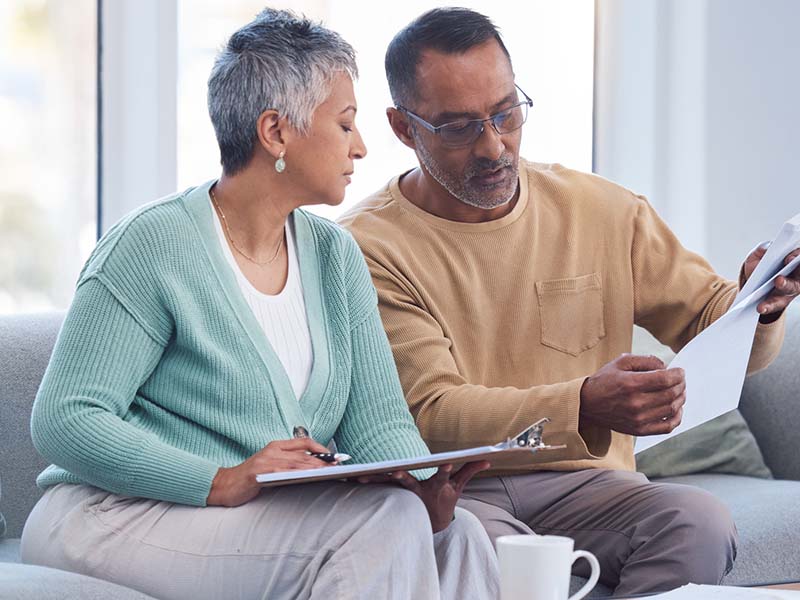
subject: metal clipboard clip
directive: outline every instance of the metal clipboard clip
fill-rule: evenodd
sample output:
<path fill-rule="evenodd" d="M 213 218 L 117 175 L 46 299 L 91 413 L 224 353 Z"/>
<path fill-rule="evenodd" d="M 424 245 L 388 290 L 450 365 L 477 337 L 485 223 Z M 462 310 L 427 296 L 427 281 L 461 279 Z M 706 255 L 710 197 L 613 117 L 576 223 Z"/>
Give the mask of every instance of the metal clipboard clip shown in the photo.
<path fill-rule="evenodd" d="M 539 420 L 515 436 L 507 438 L 507 440 L 496 445 L 501 449 L 517 448 L 529 448 L 534 451 L 541 450 L 553 450 L 566 448 L 566 445 L 558 445 L 554 446 L 545 444 L 542 438 L 545 424 L 549 423 L 550 419 L 545 417 Z"/>

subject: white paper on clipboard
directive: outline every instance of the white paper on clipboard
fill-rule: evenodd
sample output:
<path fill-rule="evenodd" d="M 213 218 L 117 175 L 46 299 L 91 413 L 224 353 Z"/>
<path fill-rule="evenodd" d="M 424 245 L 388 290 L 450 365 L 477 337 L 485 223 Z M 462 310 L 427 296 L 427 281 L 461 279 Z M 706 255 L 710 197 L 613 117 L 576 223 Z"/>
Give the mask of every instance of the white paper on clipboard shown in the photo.
<path fill-rule="evenodd" d="M 543 427 L 550 419 L 544 418 L 531 425 L 518 435 L 492 446 L 485 446 L 453 451 L 437 453 L 424 456 L 362 464 L 333 466 L 307 470 L 289 471 L 257 475 L 256 480 L 264 487 L 270 487 L 351 478 L 368 475 L 384 474 L 402 470 L 414 470 L 448 464 L 456 465 L 479 460 L 488 460 L 513 454 L 533 454 L 541 450 L 552 450 L 564 448 L 566 446 L 548 446 L 542 440 Z"/>

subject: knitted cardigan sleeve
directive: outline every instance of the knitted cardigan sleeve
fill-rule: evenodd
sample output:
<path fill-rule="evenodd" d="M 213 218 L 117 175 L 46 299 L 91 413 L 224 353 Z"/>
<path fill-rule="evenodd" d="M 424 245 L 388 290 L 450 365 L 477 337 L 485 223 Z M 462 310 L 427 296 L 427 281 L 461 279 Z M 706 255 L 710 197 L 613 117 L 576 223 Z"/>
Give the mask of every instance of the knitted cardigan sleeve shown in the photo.
<path fill-rule="evenodd" d="M 205 505 L 218 464 L 168 444 L 154 434 L 130 423 L 125 418 L 139 390 L 158 364 L 171 335 L 172 317 L 160 295 L 158 255 L 153 230 L 146 222 L 148 210 L 144 210 L 125 219 L 110 230 L 98 244 L 83 270 L 72 303 L 60 332 L 32 409 L 31 432 L 34 445 L 44 457 L 73 476 L 75 483 L 85 482 L 114 493 L 200 506 Z M 46 482 L 48 470 L 39 477 Z"/>
<path fill-rule="evenodd" d="M 60 333 L 33 407 L 31 429 L 34 445 L 45 458 L 73 474 L 79 480 L 118 494 L 196 505 L 204 505 L 218 466 L 205 459 L 171 446 L 152 434 L 123 420 L 139 388 L 160 360 L 163 347 L 151 337 L 101 281 L 92 277 L 79 286 Z"/>

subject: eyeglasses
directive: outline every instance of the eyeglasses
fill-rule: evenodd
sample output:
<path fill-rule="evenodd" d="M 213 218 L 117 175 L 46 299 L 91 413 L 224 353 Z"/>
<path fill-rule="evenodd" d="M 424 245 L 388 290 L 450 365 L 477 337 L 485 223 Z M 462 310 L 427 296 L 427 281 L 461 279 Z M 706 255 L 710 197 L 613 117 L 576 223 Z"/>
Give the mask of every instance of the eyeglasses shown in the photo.
<path fill-rule="evenodd" d="M 530 97 L 520 88 L 515 84 L 516 88 L 526 99 L 511 107 L 497 113 L 485 119 L 474 119 L 449 122 L 436 127 L 411 111 L 399 105 L 396 108 L 419 123 L 425 128 L 439 137 L 443 145 L 450 147 L 463 147 L 473 144 L 484 131 L 486 122 L 490 122 L 495 131 L 500 135 L 508 134 L 520 128 L 526 122 L 529 108 L 533 103 Z"/>

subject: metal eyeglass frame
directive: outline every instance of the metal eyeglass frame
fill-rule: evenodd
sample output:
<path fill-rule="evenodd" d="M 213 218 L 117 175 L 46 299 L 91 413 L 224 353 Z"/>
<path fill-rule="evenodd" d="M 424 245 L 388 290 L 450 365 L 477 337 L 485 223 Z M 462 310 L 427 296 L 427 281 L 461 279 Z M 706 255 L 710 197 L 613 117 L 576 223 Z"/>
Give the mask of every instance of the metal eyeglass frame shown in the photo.
<path fill-rule="evenodd" d="M 491 122 L 493 128 L 498 135 L 504 135 L 512 132 L 522 127 L 527 120 L 527 110 L 523 120 L 518 127 L 512 130 L 501 132 L 498 128 L 496 121 L 497 118 L 514 109 L 526 105 L 529 109 L 533 104 L 532 99 L 515 83 L 515 87 L 526 99 L 485 119 L 471 119 L 463 121 L 454 121 L 435 126 L 416 114 L 401 105 L 397 105 L 396 109 L 411 117 L 435 135 L 439 136 L 442 141 L 443 145 L 450 147 L 465 147 L 474 143 L 483 133 L 485 129 L 485 124 L 487 121 Z M 458 144 L 447 143 L 441 135 L 441 130 L 450 126 L 457 124 L 463 127 L 473 123 L 481 123 L 480 129 L 475 128 L 476 133 L 470 141 Z"/>

